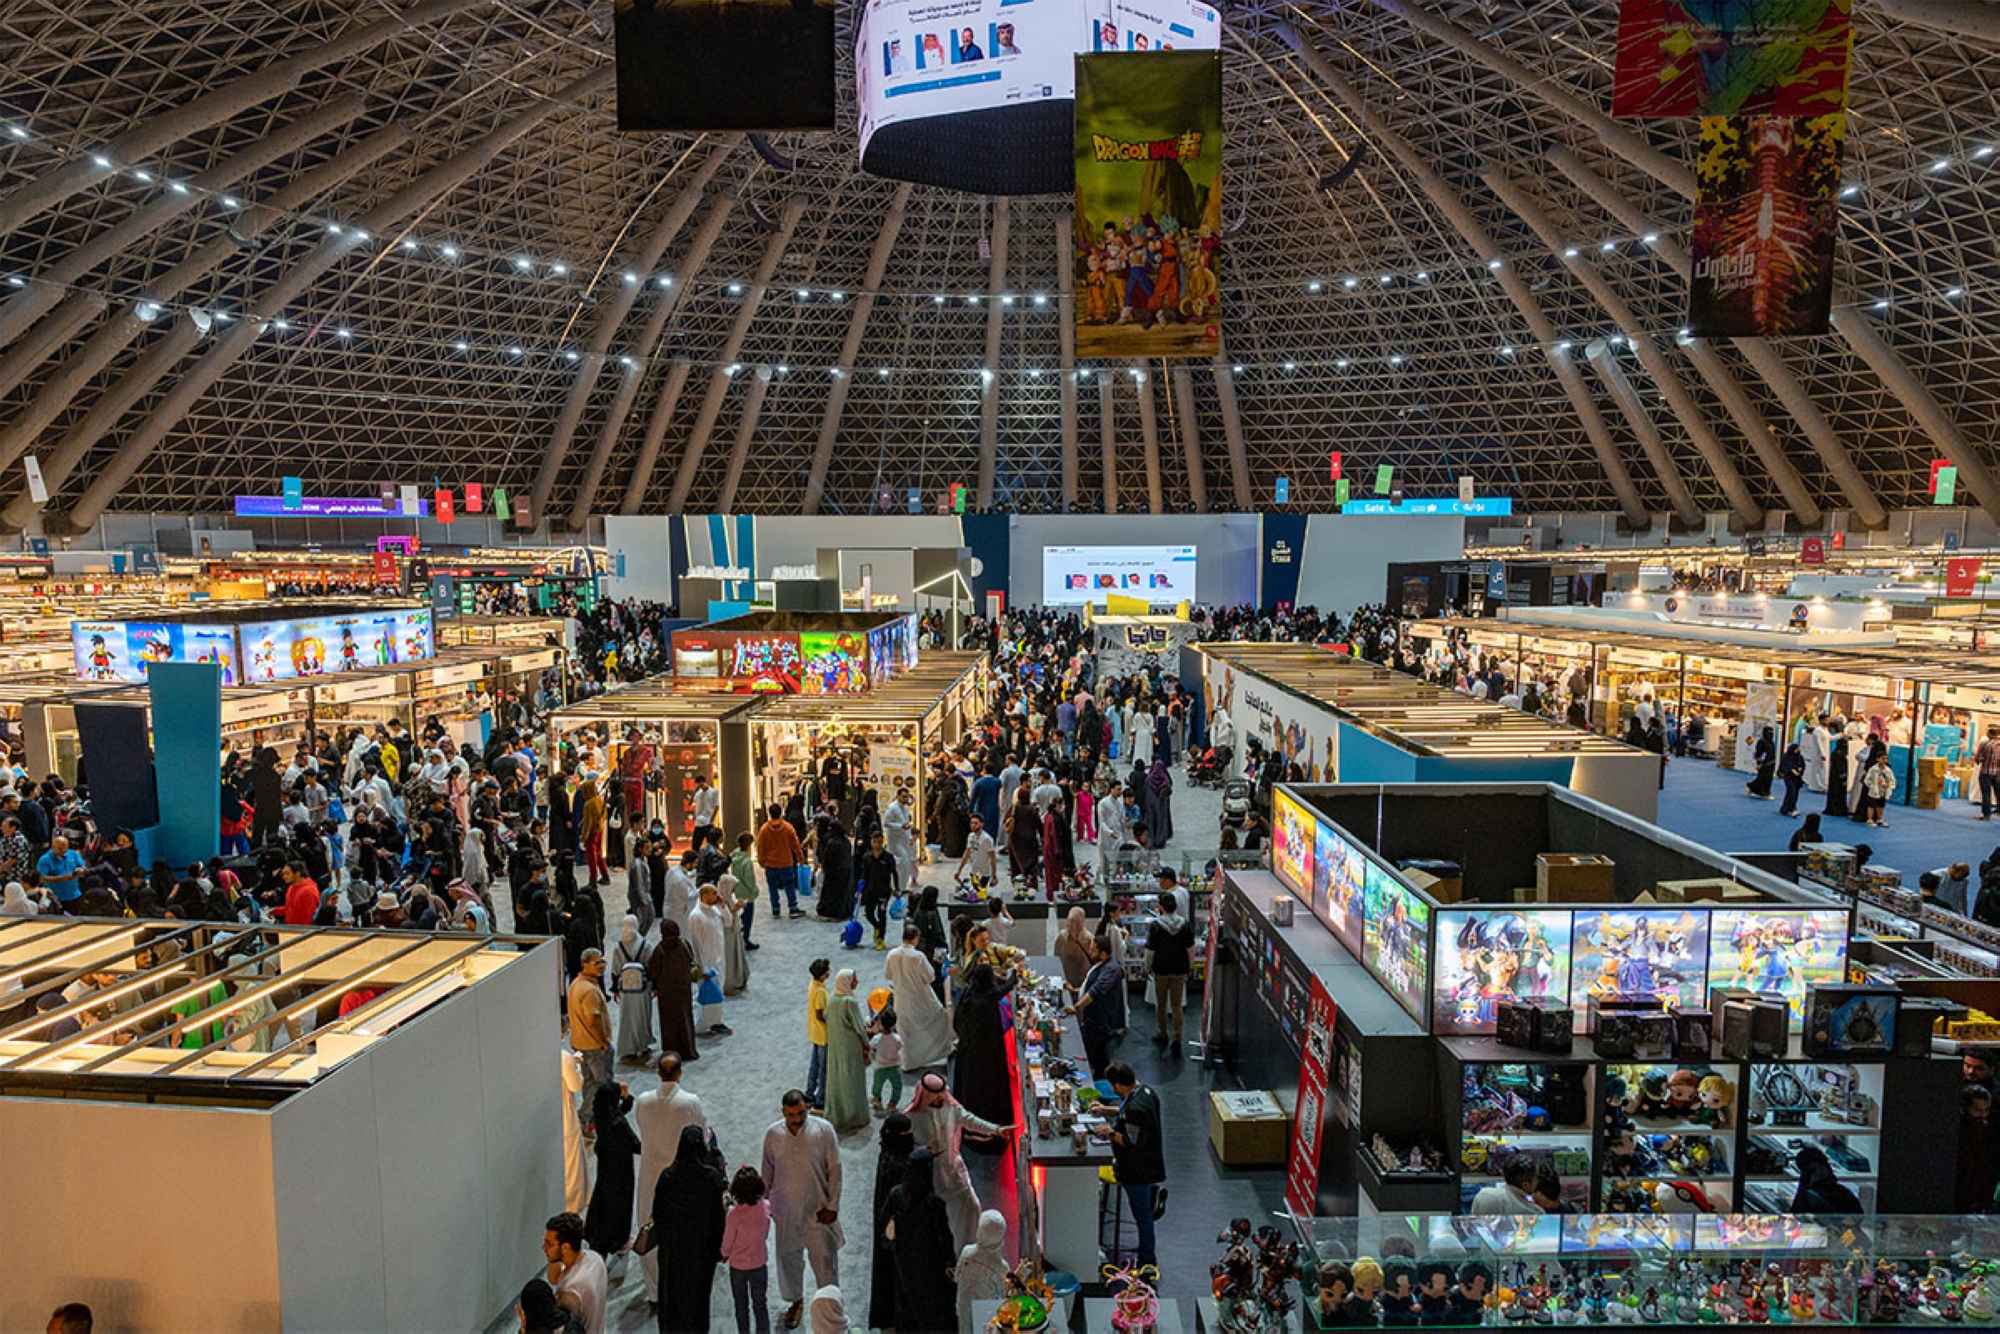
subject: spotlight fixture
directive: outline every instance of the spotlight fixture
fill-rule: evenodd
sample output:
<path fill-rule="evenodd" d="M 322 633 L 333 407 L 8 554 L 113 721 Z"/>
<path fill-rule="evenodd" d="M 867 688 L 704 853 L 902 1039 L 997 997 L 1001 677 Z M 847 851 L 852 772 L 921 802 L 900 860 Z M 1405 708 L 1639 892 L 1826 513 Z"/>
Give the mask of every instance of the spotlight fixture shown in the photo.
<path fill-rule="evenodd" d="M 509 347 L 508 351 L 510 355 L 517 357 L 524 355 L 524 351 L 522 347 L 515 345 Z"/>
<path fill-rule="evenodd" d="M 1288 361 L 1283 364 L 1283 369 L 1287 372 L 1295 372 L 1297 368 L 1296 362 Z"/>
<path fill-rule="evenodd" d="M 235 210 L 241 206 L 239 201 L 235 198 L 230 196 L 224 196 L 220 202 L 225 209 Z"/>
<path fill-rule="evenodd" d="M 572 362 L 579 360 L 580 354 L 574 349 L 569 349 L 565 351 L 565 358 Z"/>
<path fill-rule="evenodd" d="M 636 272 L 628 270 L 622 274 L 623 282 L 627 285 L 637 285 L 640 281 L 639 276 Z"/>
<path fill-rule="evenodd" d="M 809 299 L 810 293 L 808 289 L 801 288 L 796 291 L 797 300 L 805 300 Z"/>
<path fill-rule="evenodd" d="M 186 195 L 190 192 L 184 182 L 174 181 L 170 183 L 169 188 L 175 193 L 181 195 Z"/>
<path fill-rule="evenodd" d="M 743 286 L 739 283 L 730 283 L 727 288 L 729 295 L 741 295 L 743 291 Z"/>
<path fill-rule="evenodd" d="M 1352 290 L 1358 287 L 1359 279 L 1351 276 L 1342 281 L 1345 289 Z"/>
<path fill-rule="evenodd" d="M 1389 358 L 1391 366 L 1399 366 L 1403 363 L 1404 359 L 1401 354 L 1394 354 Z"/>
<path fill-rule="evenodd" d="M 1309 293 L 1319 293 L 1322 289 L 1322 284 L 1318 281 L 1313 281 L 1308 283 L 1307 289 Z"/>
<path fill-rule="evenodd" d="M 289 331 L 291 326 L 287 320 L 281 318 L 274 321 L 273 327 L 280 332 Z"/>
<path fill-rule="evenodd" d="M 1617 243 L 1612 240 L 1607 240 L 1601 244 L 1600 248 L 1601 252 L 1608 253 L 1614 251 L 1617 247 Z"/>
<path fill-rule="evenodd" d="M 513 261 L 514 266 L 517 271 L 528 272 L 532 270 L 532 262 L 527 256 L 516 256 Z"/>
<path fill-rule="evenodd" d="M 1490 271 L 1499 271 L 1503 266 L 1503 260 L 1497 257 L 1489 260 L 1487 266 Z"/>
<path fill-rule="evenodd" d="M 1351 364 L 1349 360 L 1345 358 L 1339 358 L 1335 364 L 1337 369 L 1347 369 Z"/>
<path fill-rule="evenodd" d="M 631 369 L 636 367 L 636 361 L 630 355 L 620 357 L 620 364 L 626 368 Z"/>
<path fill-rule="evenodd" d="M 1565 258 L 1577 258 L 1579 255 L 1579 250 L 1574 246 L 1565 248 L 1563 254 Z"/>
<path fill-rule="evenodd" d="M 96 166 L 105 169 L 109 169 L 113 167 L 112 161 L 107 157 L 100 154 L 93 154 L 92 159 Z"/>
<path fill-rule="evenodd" d="M 351 330 L 345 327 L 340 327 L 336 329 L 336 337 L 343 340 L 351 339 L 352 335 Z"/>
<path fill-rule="evenodd" d="M 1860 192 L 1861 186 L 1851 184 L 1844 187 L 1840 193 L 1843 198 L 1849 198 L 1856 195 Z"/>
<path fill-rule="evenodd" d="M 552 265 L 551 270 L 552 275 L 559 277 L 566 276 L 569 271 L 568 266 L 560 261 Z"/>
<path fill-rule="evenodd" d="M 465 352 L 469 350 L 469 344 L 464 341 L 457 341 L 454 345 L 456 350 L 460 352 Z"/>
<path fill-rule="evenodd" d="M 1956 300 L 1963 295 L 1963 287 L 1953 287 L 1946 290 L 1944 295 L 1948 299 Z"/>
<path fill-rule="evenodd" d="M 448 244 L 440 247 L 440 254 L 445 258 L 449 260 L 454 260 L 459 257 L 459 250 L 454 246 Z"/>
<path fill-rule="evenodd" d="M 830 300 L 837 303 L 845 301 L 845 292 L 837 290 L 830 293 Z"/>
<path fill-rule="evenodd" d="M 1039 307 L 1046 306 L 1047 302 L 1046 294 L 1036 293 L 1033 298 L 1033 304 Z"/>
<path fill-rule="evenodd" d="M 30 138 L 29 132 L 23 127 L 16 125 L 11 125 L 7 127 L 9 133 L 15 138 L 21 140 L 26 140 Z"/>
<path fill-rule="evenodd" d="M 1952 164 L 1951 159 L 1939 159 L 1930 166 L 1929 171 L 1933 174 L 1939 173 L 1948 169 Z"/>
<path fill-rule="evenodd" d="M 420 246 L 415 240 L 406 238 L 401 244 L 401 249 L 407 253 L 416 253 L 420 250 Z"/>

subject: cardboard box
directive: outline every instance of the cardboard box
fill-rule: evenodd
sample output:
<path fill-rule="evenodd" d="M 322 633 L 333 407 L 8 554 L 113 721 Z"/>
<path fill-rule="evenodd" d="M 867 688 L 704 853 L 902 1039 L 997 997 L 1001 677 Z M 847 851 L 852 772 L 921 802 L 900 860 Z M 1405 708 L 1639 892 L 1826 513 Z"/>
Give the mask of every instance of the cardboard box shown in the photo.
<path fill-rule="evenodd" d="M 1291 1135 L 1291 1120 L 1272 1091 L 1211 1092 L 1208 1134 L 1213 1150 L 1224 1166 L 1239 1167 L 1283 1165 L 1287 1159 Z"/>
<path fill-rule="evenodd" d="M 1574 1013 L 1568 1007 L 1545 1005 L 1536 1009 L 1534 1046 L 1536 1050 L 1549 1054 L 1570 1054 L 1574 1047 Z"/>
<path fill-rule="evenodd" d="M 1686 1061 L 1705 1061 L 1711 1058 L 1714 1048 L 1715 1037 L 1712 1013 L 1705 1009 L 1681 1009 L 1673 1012 L 1675 1022 L 1674 1059 Z"/>
<path fill-rule="evenodd" d="M 1673 1015 L 1663 1011 L 1642 1012 L 1636 1016 L 1632 1049 L 1632 1058 L 1637 1061 L 1664 1061 L 1673 1059 L 1675 1036 L 1675 1024 Z"/>
<path fill-rule="evenodd" d="M 1456 904 L 1463 901 L 1462 876 L 1442 877 L 1414 868 L 1401 872 L 1411 885 L 1441 904 Z"/>
<path fill-rule="evenodd" d="M 1784 1001 L 1757 996 L 1750 998 L 1733 997 L 1722 1002 L 1720 1052 L 1723 1060 L 1782 1060 L 1789 1056 L 1789 1009 Z"/>
<path fill-rule="evenodd" d="M 1928 1057 L 1932 1055 L 1932 1038 L 1944 1035 L 1950 1022 L 1965 1018 L 1969 1012 L 1966 1006 L 1945 998 L 1906 995 L 1902 999 L 1898 1014 L 1894 1051 L 1897 1056 Z"/>
<path fill-rule="evenodd" d="M 1897 987 L 1841 983 L 1816 985 L 1808 990 L 1801 1041 L 1804 1055 L 1814 1058 L 1847 1058 L 1859 1056 L 1885 1056 L 1894 1049 L 1900 991 Z"/>
<path fill-rule="evenodd" d="M 1734 882 L 1724 878 L 1712 877 L 1681 880 L 1665 880 L 1658 882 L 1656 893 L 1659 900 L 1669 902 L 1721 901 L 1729 890 L 1736 887 Z"/>
<path fill-rule="evenodd" d="M 1537 902 L 1615 904 L 1615 865 L 1611 858 L 1593 854 L 1566 854 L 1544 853 L 1537 856 Z"/>
<path fill-rule="evenodd" d="M 1599 1058 L 1627 1060 L 1632 1059 L 1636 1044 L 1639 1013 L 1635 1011 L 1614 1010 L 1594 1014 L 1593 1048 Z"/>

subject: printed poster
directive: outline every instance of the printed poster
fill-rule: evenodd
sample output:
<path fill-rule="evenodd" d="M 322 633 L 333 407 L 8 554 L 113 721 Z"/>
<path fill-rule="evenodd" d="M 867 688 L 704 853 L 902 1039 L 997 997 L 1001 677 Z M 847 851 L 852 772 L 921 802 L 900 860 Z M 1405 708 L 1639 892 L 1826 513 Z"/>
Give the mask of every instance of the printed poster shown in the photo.
<path fill-rule="evenodd" d="M 1078 357 L 1143 358 L 1161 356 L 1209 357 L 1220 354 L 1219 267 L 1222 226 L 1221 57 L 1214 51 L 1130 51 L 1076 56 L 1075 147 L 1076 165 L 1075 262 L 1078 303 L 1075 340 Z"/>
<path fill-rule="evenodd" d="M 1694 336 L 1710 338 L 1824 335 L 1828 330 L 1845 114 L 1838 113 L 1809 119 L 1763 116 L 1702 118 L 1698 157 L 1690 325 Z"/>
<path fill-rule="evenodd" d="M 1316 1212 L 1322 1136 L 1331 1074 L 1334 1064 L 1335 1021 L 1337 1008 L 1319 975 L 1310 978 L 1307 1028 L 1286 1177 L 1286 1204 L 1297 1216 L 1310 1217 Z"/>
<path fill-rule="evenodd" d="M 1845 110 L 1852 37 L 1851 0 L 1625 0 L 1620 11 L 1612 110 L 1616 117 L 1643 118 L 1762 114 L 1816 116 Z"/>

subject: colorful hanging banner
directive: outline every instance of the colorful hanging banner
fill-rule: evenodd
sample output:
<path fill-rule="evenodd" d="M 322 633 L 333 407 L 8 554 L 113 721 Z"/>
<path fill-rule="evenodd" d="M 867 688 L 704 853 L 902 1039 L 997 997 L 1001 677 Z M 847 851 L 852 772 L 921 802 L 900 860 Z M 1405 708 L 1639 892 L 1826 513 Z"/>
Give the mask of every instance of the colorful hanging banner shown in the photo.
<path fill-rule="evenodd" d="M 953 513 L 964 514 L 966 506 L 966 489 L 963 484 L 953 483 L 950 487 L 950 505 Z"/>
<path fill-rule="evenodd" d="M 1948 465 L 1939 469 L 1936 475 L 1935 486 L 1932 496 L 1934 505 L 1949 505 L 1954 503 L 1957 470 L 1955 466 Z"/>
<path fill-rule="evenodd" d="M 516 530 L 520 532 L 531 532 L 535 527 L 532 511 L 532 502 L 528 499 L 524 499 L 513 505 L 513 516 Z"/>
<path fill-rule="evenodd" d="M 455 522 L 454 494 L 450 489 L 438 489 L 435 494 L 435 504 L 436 516 L 440 523 L 449 524 Z"/>
<path fill-rule="evenodd" d="M 1945 593 L 1950 597 L 1967 597 L 1974 593 L 1983 561 L 1979 558 L 1962 557 L 1947 561 Z"/>
<path fill-rule="evenodd" d="M 484 503 L 483 484 L 475 483 L 465 484 L 463 497 L 465 513 L 474 514 L 482 512 Z"/>
<path fill-rule="evenodd" d="M 1933 460 L 1930 466 L 1927 488 L 1927 495 L 1934 496 L 1936 491 L 1939 472 L 1944 468 L 1952 466 L 1949 459 L 1939 458 Z"/>
<path fill-rule="evenodd" d="M 505 488 L 497 488 L 494 497 L 494 515 L 503 522 L 509 519 L 511 515 L 508 497 Z"/>
<path fill-rule="evenodd" d="M 1643 118 L 1757 114 L 1813 116 L 1845 110 L 1852 38 L 1851 0 L 1624 0 L 1620 12 L 1612 104 L 1613 116 Z"/>
<path fill-rule="evenodd" d="M 1330 457 L 1330 478 L 1336 482 L 1342 479 L 1343 459 L 1342 451 L 1332 451 Z"/>
<path fill-rule="evenodd" d="M 1816 537 L 1808 537 L 1801 540 L 1800 549 L 1800 560 L 1802 564 L 1823 565 L 1826 559 L 1826 551 L 1824 539 Z"/>
<path fill-rule="evenodd" d="M 384 550 L 379 550 L 372 554 L 374 582 L 379 585 L 395 585 L 398 581 L 395 553 Z"/>
<path fill-rule="evenodd" d="M 1375 495 L 1385 495 L 1391 493 L 1394 469 L 1392 465 L 1381 464 L 1377 467 L 1375 479 L 1374 490 Z"/>
<path fill-rule="evenodd" d="M 1350 479 L 1340 478 L 1335 481 L 1336 504 L 1345 506 L 1350 498 Z"/>
<path fill-rule="evenodd" d="M 1216 51 L 1161 51 L 1092 54 L 1076 56 L 1075 139 L 1075 277 L 1081 297 L 1074 323 L 1078 357 L 1211 357 L 1220 354 L 1219 252 L 1222 230 L 1221 56 Z"/>
<path fill-rule="evenodd" d="M 1698 157 L 1690 325 L 1694 337 L 1713 338 L 1824 335 L 1828 330 L 1845 114 L 1804 119 L 1764 116 L 1702 118 Z"/>
<path fill-rule="evenodd" d="M 281 479 L 281 498 L 282 508 L 286 510 L 297 510 L 303 508 L 303 478 L 288 476 Z"/>
<path fill-rule="evenodd" d="M 920 488 L 912 487 L 907 489 L 907 506 L 909 514 L 920 514 L 922 507 L 922 492 Z"/>
<path fill-rule="evenodd" d="M 1279 477 L 1275 479 L 1274 496 L 1275 503 L 1279 505 L 1289 504 L 1289 479 L 1285 477 Z"/>

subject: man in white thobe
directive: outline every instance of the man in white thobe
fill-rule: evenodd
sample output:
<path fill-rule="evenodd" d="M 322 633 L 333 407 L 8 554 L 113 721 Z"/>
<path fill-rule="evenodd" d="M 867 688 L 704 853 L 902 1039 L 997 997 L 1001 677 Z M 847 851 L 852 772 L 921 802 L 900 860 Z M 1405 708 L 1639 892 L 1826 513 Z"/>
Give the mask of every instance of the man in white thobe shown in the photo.
<path fill-rule="evenodd" d="M 956 1249 L 965 1247 L 975 1240 L 981 1208 L 961 1153 L 965 1131 L 996 1137 L 1005 1133 L 1003 1128 L 981 1119 L 963 1107 L 949 1094 L 943 1076 L 931 1073 L 918 1081 L 914 1098 L 906 1110 L 918 1148 L 928 1148 L 933 1155 L 934 1190 L 945 1203 Z"/>
<path fill-rule="evenodd" d="M 700 902 L 688 915 L 685 931 L 698 967 L 706 973 L 712 971 L 717 987 L 721 986 L 727 968 L 726 939 L 731 917 L 721 906 L 719 891 L 715 885 L 707 885 L 700 888 Z M 702 1004 L 697 1020 L 698 1028 L 705 1034 L 722 1035 L 726 1030 L 721 1017 L 721 1003 Z"/>
<path fill-rule="evenodd" d="M 784 1096 L 781 1119 L 766 1129 L 760 1165 L 775 1226 L 775 1260 L 780 1300 L 785 1304 L 784 1327 L 795 1328 L 802 1312 L 805 1295 L 802 1280 L 805 1260 L 810 1260 L 816 1286 L 838 1286 L 838 1253 L 845 1237 L 837 1219 L 843 1178 L 838 1139 L 830 1122 L 812 1116 L 802 1091 L 790 1090 Z"/>
<path fill-rule="evenodd" d="M 638 1214 L 642 1220 L 651 1214 L 653 1195 L 660 1176 L 676 1159 L 682 1129 L 689 1124 L 707 1128 L 706 1113 L 698 1096 L 679 1087 L 682 1063 L 678 1053 L 665 1053 L 658 1062 L 659 1087 L 641 1094 L 635 1099 L 632 1115 L 642 1145 L 636 1194 Z M 657 1247 L 640 1259 L 648 1299 L 658 1299 L 658 1251 Z"/>
<path fill-rule="evenodd" d="M 707 828 L 716 824 L 720 803 L 720 792 L 710 784 L 705 776 L 697 776 L 697 787 L 694 797 L 694 817 L 697 828 Z"/>
<path fill-rule="evenodd" d="M 1830 734 L 1816 716 L 1811 718 L 1799 742 L 1801 753 L 1806 765 L 1805 780 L 1809 789 L 1823 794 L 1827 788 Z"/>
<path fill-rule="evenodd" d="M 914 894 L 916 882 L 916 864 L 912 836 L 912 823 L 907 792 L 899 787 L 891 801 L 881 815 L 886 847 L 898 866 L 902 884 L 906 891 Z"/>
<path fill-rule="evenodd" d="M 664 878 L 664 915 L 686 930 L 690 912 L 696 900 L 695 869 L 698 855 L 692 848 L 684 852 L 679 863 L 669 868 Z"/>
<path fill-rule="evenodd" d="M 931 987 L 937 975 L 933 966 L 916 945 L 922 934 L 916 922 L 905 923 L 902 944 L 885 955 L 884 975 L 892 989 L 897 1017 L 897 1031 L 902 1040 L 900 1068 L 913 1074 L 929 1069 L 941 1069 L 948 1061 L 952 1046 L 952 1037 L 944 1007 Z"/>

